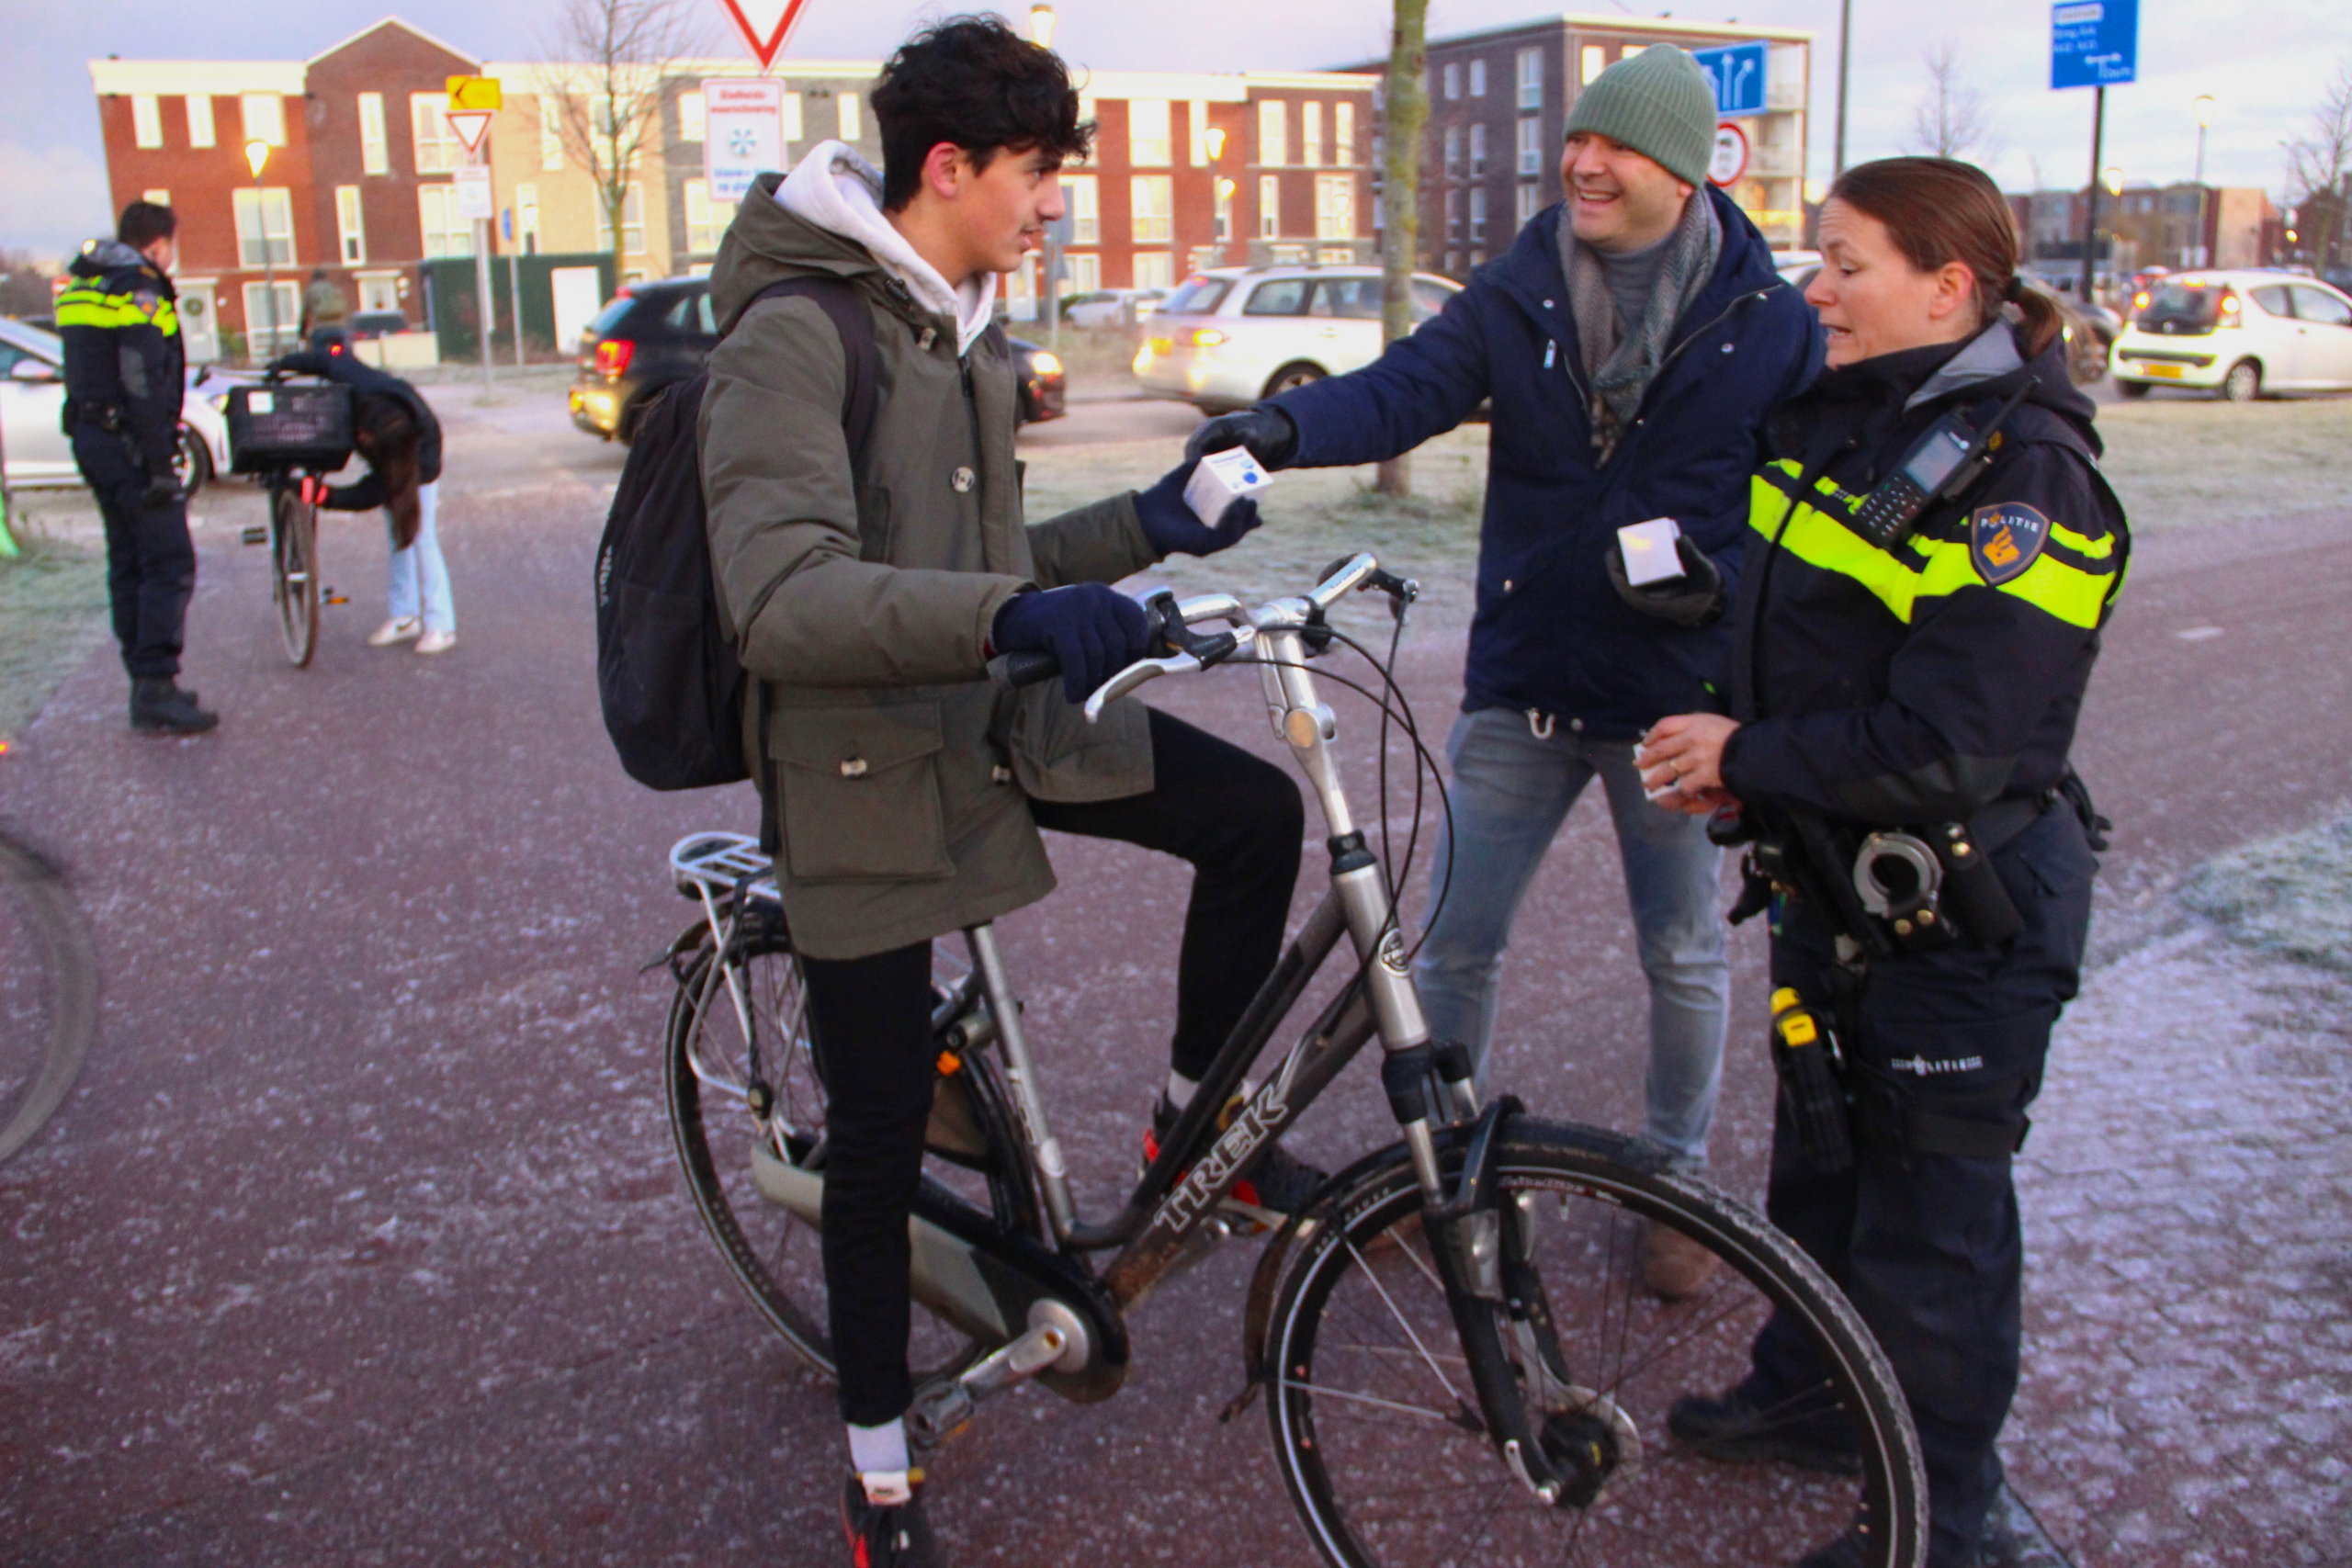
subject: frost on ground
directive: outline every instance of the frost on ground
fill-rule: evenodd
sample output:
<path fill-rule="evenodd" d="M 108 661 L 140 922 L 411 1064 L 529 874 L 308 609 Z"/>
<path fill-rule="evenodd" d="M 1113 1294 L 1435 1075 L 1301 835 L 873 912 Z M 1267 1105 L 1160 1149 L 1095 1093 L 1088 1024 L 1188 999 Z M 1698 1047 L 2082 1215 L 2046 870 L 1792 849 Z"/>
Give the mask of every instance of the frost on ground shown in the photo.
<path fill-rule="evenodd" d="M 2253 844 L 2217 858 L 2197 872 L 2181 889 L 2184 901 L 2233 939 L 2247 946 L 2343 973 L 2352 973 L 2352 816 Z"/>
<path fill-rule="evenodd" d="M 2107 447 L 2102 468 L 2136 529 L 2145 531 L 2224 521 L 2256 520 L 2343 511 L 2352 485 L 2352 400 L 2320 399 L 2235 405 L 2159 394 L 2141 401 L 2100 407 L 2096 423 Z"/>
<path fill-rule="evenodd" d="M 107 597 L 103 554 L 28 530 L 20 557 L 0 559 L 0 737 L 14 735 L 28 725 L 53 690 L 103 637 Z"/>

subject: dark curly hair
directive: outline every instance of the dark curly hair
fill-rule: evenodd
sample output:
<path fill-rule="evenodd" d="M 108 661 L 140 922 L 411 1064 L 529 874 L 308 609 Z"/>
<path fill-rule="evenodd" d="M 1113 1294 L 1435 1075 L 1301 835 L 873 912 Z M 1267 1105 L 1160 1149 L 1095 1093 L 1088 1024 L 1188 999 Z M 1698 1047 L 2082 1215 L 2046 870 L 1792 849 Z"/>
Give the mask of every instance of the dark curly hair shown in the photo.
<path fill-rule="evenodd" d="M 1091 149 L 1094 127 L 1079 119 L 1080 98 L 1063 62 L 1053 52 L 1020 37 L 1000 16 L 970 15 L 949 17 L 909 39 L 888 62 L 871 97 L 884 151 L 884 208 L 901 210 L 920 189 L 922 166 L 932 149 L 944 141 L 962 149 L 984 170 L 999 152 L 1041 150 L 1061 160 L 1083 159 Z"/>

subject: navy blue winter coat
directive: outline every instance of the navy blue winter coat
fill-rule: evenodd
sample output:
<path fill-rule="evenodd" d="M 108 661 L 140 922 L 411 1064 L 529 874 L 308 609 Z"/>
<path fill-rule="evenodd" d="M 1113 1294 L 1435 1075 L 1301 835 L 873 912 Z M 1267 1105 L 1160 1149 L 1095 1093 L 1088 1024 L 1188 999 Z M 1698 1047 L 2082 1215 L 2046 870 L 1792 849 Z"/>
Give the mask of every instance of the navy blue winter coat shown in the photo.
<path fill-rule="evenodd" d="M 1397 456 L 1457 425 L 1491 396 L 1490 462 L 1465 681 L 1464 711 L 1497 706 L 1540 710 L 1590 739 L 1630 739 L 1661 716 L 1709 707 L 1705 686 L 1728 666 L 1728 627 L 1680 628 L 1631 608 L 1611 588 L 1604 556 L 1621 525 L 1670 516 L 1735 588 L 1747 540 L 1750 487 L 1765 413 L 1808 386 L 1823 361 L 1823 335 L 1813 310 L 1778 277 L 1762 237 L 1732 201 L 1710 188 L 1724 238 L 1716 273 L 1678 327 L 1670 355 L 1608 464 L 1596 468 L 1589 433 L 1588 391 L 1556 242 L 1562 207 L 1538 213 L 1506 254 L 1481 267 L 1439 314 L 1361 371 L 1318 381 L 1272 400 L 1299 427 L 1295 467 L 1358 465 Z"/>

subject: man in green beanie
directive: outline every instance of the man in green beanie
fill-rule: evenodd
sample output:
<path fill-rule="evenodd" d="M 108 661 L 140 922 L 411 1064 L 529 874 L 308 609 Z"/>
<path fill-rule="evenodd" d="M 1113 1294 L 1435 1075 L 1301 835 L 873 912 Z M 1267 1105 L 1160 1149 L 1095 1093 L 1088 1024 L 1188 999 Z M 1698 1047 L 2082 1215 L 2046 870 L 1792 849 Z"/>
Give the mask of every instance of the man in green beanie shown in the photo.
<path fill-rule="evenodd" d="M 1721 615 L 1744 552 L 1757 433 L 1768 410 L 1807 386 L 1823 359 L 1815 315 L 1777 276 L 1768 246 L 1742 211 L 1706 181 L 1716 121 L 1713 89 L 1688 52 L 1661 44 L 1613 64 L 1571 104 L 1560 173 L 1568 199 L 1542 212 L 1433 319 L 1363 370 L 1317 382 L 1202 426 L 1189 454 L 1246 445 L 1269 468 L 1360 465 L 1406 453 L 1491 400 L 1490 460 L 1463 712 L 1450 740 L 1452 816 L 1434 877 L 1450 894 L 1432 916 L 1415 975 L 1435 1037 L 1470 1044 L 1486 1076 L 1504 951 L 1516 910 L 1571 806 L 1596 775 L 1606 787 L 1651 999 L 1645 1130 L 1687 1170 L 1703 1169 L 1721 1066 L 1730 989 L 1718 904 L 1719 854 L 1696 817 L 1667 822 L 1645 802 L 1632 750 L 1646 727 L 1687 703 L 1701 706 L 1729 648 Z M 1703 1287 L 1713 1258 L 1675 1234 L 1657 1228 L 1644 1242 L 1645 1279 L 1660 1295 L 1687 1296 Z M 1678 528 L 1680 575 L 1641 588 L 1628 582 L 1616 531 L 1664 517 Z"/>

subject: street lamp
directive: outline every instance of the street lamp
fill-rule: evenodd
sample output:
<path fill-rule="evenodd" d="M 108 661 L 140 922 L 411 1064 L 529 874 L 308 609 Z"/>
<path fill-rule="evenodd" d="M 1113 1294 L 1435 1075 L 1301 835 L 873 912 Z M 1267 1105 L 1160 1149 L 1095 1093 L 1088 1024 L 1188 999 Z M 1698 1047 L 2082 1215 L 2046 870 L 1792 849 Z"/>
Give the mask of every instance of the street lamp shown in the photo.
<path fill-rule="evenodd" d="M 1204 133 L 1203 140 L 1212 163 L 1220 160 L 1227 139 L 1227 132 L 1223 128 L 1212 127 Z"/>
<path fill-rule="evenodd" d="M 1050 49 L 1056 23 L 1055 12 L 1051 4 L 1038 3 L 1032 6 L 1030 11 L 1030 26 L 1034 41 L 1040 49 Z"/>
<path fill-rule="evenodd" d="M 2123 171 L 2120 167 L 2110 166 L 2104 171 L 2103 183 L 2111 197 L 2120 197 L 2124 182 Z"/>
<path fill-rule="evenodd" d="M 2199 124 L 2195 180 L 2198 199 L 2196 236 L 2192 252 L 2194 258 L 2192 265 L 2202 267 L 2211 264 L 2207 238 L 2207 192 L 2203 181 L 2206 136 L 2214 117 L 2216 101 L 2211 95 L 2200 95 L 2193 100 L 2192 108 Z"/>
<path fill-rule="evenodd" d="M 278 321 L 274 286 L 274 262 L 266 217 L 266 193 L 260 181 L 270 152 L 270 145 L 260 138 L 246 142 L 244 150 L 255 185 L 255 224 L 264 255 L 266 309 L 268 323 L 270 347 L 274 351 L 278 330 Z M 249 335 L 253 324 L 248 319 Z"/>

